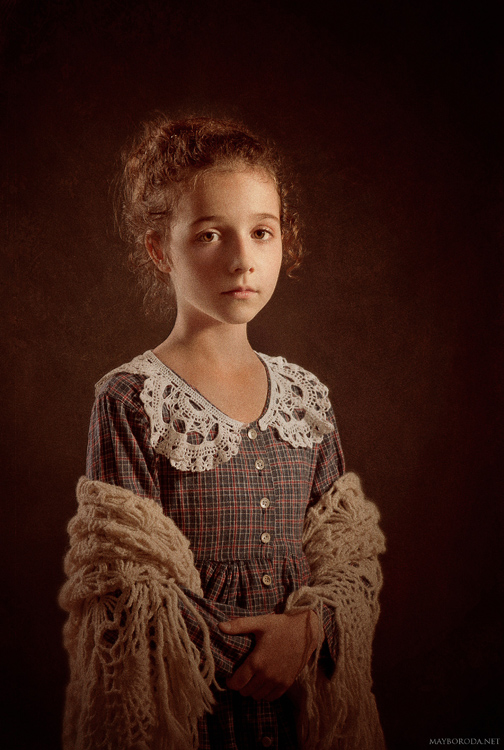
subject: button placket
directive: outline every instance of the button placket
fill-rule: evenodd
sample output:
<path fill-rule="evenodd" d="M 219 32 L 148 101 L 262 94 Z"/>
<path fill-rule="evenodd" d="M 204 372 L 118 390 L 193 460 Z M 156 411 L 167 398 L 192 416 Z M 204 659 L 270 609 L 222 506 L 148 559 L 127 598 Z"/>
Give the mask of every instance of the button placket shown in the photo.
<path fill-rule="evenodd" d="M 254 500 L 262 511 L 266 511 L 270 507 L 271 501 L 265 494 L 275 490 L 271 484 L 271 474 L 265 460 L 259 457 L 254 460 L 254 466 L 256 470 L 262 474 L 262 480 L 259 485 L 263 485 L 263 496 L 259 495 L 259 499 Z M 271 545 L 272 537 L 270 532 L 264 530 L 260 533 L 259 540 L 263 551 L 262 555 L 266 558 L 270 557 L 272 553 Z M 251 426 L 247 430 L 247 436 L 251 441 L 255 441 L 259 436 L 258 430 Z M 262 573 L 261 580 L 264 586 L 269 587 L 272 583 L 272 576 L 268 573 Z M 254 446 L 254 451 L 260 455 L 261 449 L 258 441 Z M 262 519 L 265 520 L 265 515 Z"/>

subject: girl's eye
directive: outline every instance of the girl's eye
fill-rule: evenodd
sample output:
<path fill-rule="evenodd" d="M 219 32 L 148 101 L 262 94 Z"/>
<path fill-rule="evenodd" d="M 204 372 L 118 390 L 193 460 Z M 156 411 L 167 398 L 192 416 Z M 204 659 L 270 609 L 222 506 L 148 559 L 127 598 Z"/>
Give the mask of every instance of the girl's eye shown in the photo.
<path fill-rule="evenodd" d="M 209 230 L 200 235 L 199 234 L 198 240 L 205 243 L 209 243 L 215 240 L 218 236 L 216 232 L 212 231 Z"/>
<path fill-rule="evenodd" d="M 253 234 L 256 239 L 263 240 L 268 238 L 272 234 L 270 230 L 261 228 L 259 229 L 254 230 Z"/>

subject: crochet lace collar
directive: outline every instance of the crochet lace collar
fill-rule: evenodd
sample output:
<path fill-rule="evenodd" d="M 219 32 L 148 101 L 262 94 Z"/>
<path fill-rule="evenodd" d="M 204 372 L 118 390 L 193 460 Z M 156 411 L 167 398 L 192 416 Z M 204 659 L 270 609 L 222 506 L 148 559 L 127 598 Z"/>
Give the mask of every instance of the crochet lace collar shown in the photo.
<path fill-rule="evenodd" d="M 151 432 L 150 441 L 156 452 L 167 457 L 172 465 L 179 470 L 196 472 L 214 469 L 220 464 L 228 461 L 239 452 L 242 432 L 248 425 L 233 419 L 222 412 L 149 351 L 108 373 L 96 385 L 97 392 L 114 375 L 123 371 L 146 376 L 141 394 L 141 398 L 150 421 Z M 327 388 L 313 375 L 299 366 L 289 363 L 282 357 L 274 357 L 257 353 L 266 368 L 269 384 L 269 398 L 263 413 L 254 424 L 263 432 L 272 426 L 280 439 L 296 448 L 309 447 L 322 442 L 324 436 L 334 429 L 326 415 L 330 407 Z"/>

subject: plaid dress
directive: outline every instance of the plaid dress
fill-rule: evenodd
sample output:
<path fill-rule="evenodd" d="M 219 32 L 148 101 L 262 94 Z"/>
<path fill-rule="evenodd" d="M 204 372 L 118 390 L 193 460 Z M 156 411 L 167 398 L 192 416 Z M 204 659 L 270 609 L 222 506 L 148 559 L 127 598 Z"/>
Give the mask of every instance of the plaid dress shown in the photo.
<path fill-rule="evenodd" d="M 263 415 L 254 423 L 239 426 L 238 444 L 232 457 L 225 456 L 209 470 L 184 470 L 174 467 L 169 452 L 153 446 L 153 423 L 145 408 L 146 375 L 123 366 L 101 381 L 91 416 L 86 473 L 89 478 L 124 487 L 141 496 L 155 498 L 191 543 L 195 564 L 200 573 L 204 597 L 185 591 L 210 628 L 218 682 L 224 688 L 225 681 L 254 648 L 254 635 L 229 636 L 219 631 L 218 622 L 236 617 L 282 612 L 287 597 L 293 590 L 310 583 L 310 572 L 301 544 L 304 517 L 309 504 L 316 501 L 344 471 L 343 457 L 332 409 L 326 399 L 326 434 L 305 447 L 295 447 L 284 438 L 275 421 L 268 425 L 261 421 L 269 407 L 278 380 L 285 376 L 282 366 L 272 366 L 277 361 L 260 354 L 268 376 L 268 397 Z M 204 750 L 250 750 L 263 747 L 297 749 L 294 709 L 287 695 L 274 702 L 257 701 L 228 689 L 215 693 L 217 704 L 199 723 L 199 749 Z M 206 406 L 216 420 L 208 439 L 233 422 L 149 352 L 164 394 L 175 388 L 202 411 Z M 325 658 L 334 660 L 337 649 L 335 627 L 328 609 L 323 610 Z M 181 605 L 188 629 L 195 644 L 202 646 L 202 634 L 190 612 Z M 303 422 L 304 411 L 297 409 L 300 431 L 307 426 Z M 165 403 L 162 414 L 167 421 L 169 416 Z M 317 383 L 311 374 L 301 371 Z"/>

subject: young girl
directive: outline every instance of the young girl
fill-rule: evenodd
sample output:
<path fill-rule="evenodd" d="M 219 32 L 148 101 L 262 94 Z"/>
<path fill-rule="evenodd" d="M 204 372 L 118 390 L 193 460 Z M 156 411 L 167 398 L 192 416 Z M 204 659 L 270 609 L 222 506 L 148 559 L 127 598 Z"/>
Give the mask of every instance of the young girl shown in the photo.
<path fill-rule="evenodd" d="M 79 510 L 69 527 L 71 547 L 66 559 L 67 580 L 59 600 L 70 615 L 64 631 L 71 669 L 64 724 L 64 748 L 119 750 L 297 748 L 382 748 L 383 740 L 370 681 L 371 642 L 378 613 L 377 595 L 382 582 L 376 556 L 384 549 L 376 508 L 363 497 L 357 477 L 344 473 L 342 452 L 327 389 L 311 373 L 280 358 L 257 353 L 248 344 L 247 325 L 272 297 L 282 264 L 293 270 L 302 257 L 297 220 L 280 160 L 274 150 L 239 124 L 202 117 L 180 121 L 158 120 L 149 124 L 124 159 L 122 220 L 134 246 L 132 254 L 150 300 L 169 300 L 177 310 L 171 334 L 158 346 L 107 374 L 99 383 L 91 420 L 86 475 L 78 485 Z"/>

